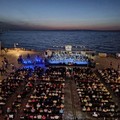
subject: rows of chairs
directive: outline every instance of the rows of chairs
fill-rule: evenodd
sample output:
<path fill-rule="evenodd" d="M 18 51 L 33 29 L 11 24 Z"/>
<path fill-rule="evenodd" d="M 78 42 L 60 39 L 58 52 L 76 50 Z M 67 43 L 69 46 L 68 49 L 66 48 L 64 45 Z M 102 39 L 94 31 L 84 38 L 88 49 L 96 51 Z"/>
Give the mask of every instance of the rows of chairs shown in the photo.
<path fill-rule="evenodd" d="M 119 118 L 120 116 L 120 111 L 118 110 L 118 106 L 115 102 L 114 104 L 112 97 L 110 93 L 105 86 L 96 75 L 90 68 L 74 68 L 74 79 L 77 86 L 77 90 L 83 113 L 84 112 L 89 112 L 92 116 L 97 117 L 111 118 L 111 117 L 115 118 Z"/>
<path fill-rule="evenodd" d="M 18 70 L 11 73 L 10 74 L 7 78 L 0 83 L 0 109 L 5 116 L 6 119 L 10 119 L 13 120 L 15 117 L 18 111 L 20 110 L 21 106 L 24 108 L 23 113 L 20 117 L 21 120 L 44 120 L 48 119 L 59 120 L 63 119 L 64 107 L 64 89 L 65 85 L 66 69 L 65 67 L 49 67 L 44 71 L 42 68 L 38 67 L 34 67 L 34 69 L 27 68 L 19 69 Z M 105 86 L 97 76 L 94 71 L 90 68 L 85 68 L 75 67 L 71 73 L 72 74 L 76 84 L 77 88 L 77 92 L 79 96 L 79 100 L 81 105 L 82 111 L 85 112 L 89 113 L 94 117 L 98 118 L 102 117 L 110 119 L 111 118 L 119 118 L 120 116 L 120 112 L 118 108 L 118 105 L 114 102 L 110 92 L 109 92 Z M 109 69 L 102 70 L 98 70 L 101 76 L 105 81 L 112 89 L 114 92 L 115 90 L 116 95 L 119 96 L 119 89 L 117 89 L 120 84 L 118 72 L 111 68 L 107 68 Z M 9 99 L 14 94 L 16 95 L 10 107 L 5 105 Z M 28 99 L 26 105 L 22 106 L 23 101 L 24 103 L 24 98 Z M 20 92 L 15 92 L 19 89 L 20 87 Z"/>
<path fill-rule="evenodd" d="M 30 97 L 27 102 L 24 109 L 24 114 L 25 115 L 21 116 L 21 120 L 23 119 L 36 120 L 40 119 L 41 120 L 48 119 L 58 120 L 62 119 L 64 111 L 64 85 L 65 80 L 64 77 L 61 76 L 61 79 L 58 80 L 59 76 L 64 74 L 64 68 L 48 68 L 43 76 L 39 77 L 38 81 L 40 81 L 34 88 L 33 92 L 31 93 Z"/>
<path fill-rule="evenodd" d="M 16 110 L 11 108 L 13 107 L 7 106 L 6 105 L 9 101 L 9 99 L 15 94 L 19 87 L 20 88 L 22 86 L 24 79 L 25 81 L 25 76 L 27 75 L 28 71 L 26 70 L 20 70 L 20 69 L 16 71 L 9 74 L 9 76 L 0 83 L 0 105 L 1 113 L 4 114 L 5 114 L 6 119 L 9 118 L 13 118 L 16 111 L 14 111 Z M 13 105 L 13 106 L 17 106 L 17 101 L 15 101 Z"/>
<path fill-rule="evenodd" d="M 108 69 L 98 70 L 98 71 L 102 78 L 103 80 L 104 78 L 105 83 L 109 86 L 117 97 L 120 97 L 120 76 L 117 70 L 116 70 L 112 68 L 106 68 Z"/>

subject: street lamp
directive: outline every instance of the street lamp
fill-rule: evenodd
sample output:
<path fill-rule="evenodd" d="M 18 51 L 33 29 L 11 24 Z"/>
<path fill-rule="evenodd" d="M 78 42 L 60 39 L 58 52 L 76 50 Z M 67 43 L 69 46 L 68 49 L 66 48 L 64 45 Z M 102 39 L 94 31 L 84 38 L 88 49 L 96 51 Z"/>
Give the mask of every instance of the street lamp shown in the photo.
<path fill-rule="evenodd" d="M 2 55 L 2 49 L 1 40 L 0 43 L 0 55 Z"/>
<path fill-rule="evenodd" d="M 14 43 L 14 47 L 15 49 L 17 45 L 18 47 L 18 43 Z"/>

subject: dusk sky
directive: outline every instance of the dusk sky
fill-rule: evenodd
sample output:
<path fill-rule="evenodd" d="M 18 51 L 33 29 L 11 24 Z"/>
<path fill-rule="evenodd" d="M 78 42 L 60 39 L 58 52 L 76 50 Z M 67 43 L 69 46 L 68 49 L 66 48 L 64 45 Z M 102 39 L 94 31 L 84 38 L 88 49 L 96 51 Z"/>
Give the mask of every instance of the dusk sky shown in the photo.
<path fill-rule="evenodd" d="M 33 28 L 38 29 L 78 29 L 107 30 L 120 30 L 120 0 L 0 0 L 0 22 L 8 22 L 14 24 Z"/>

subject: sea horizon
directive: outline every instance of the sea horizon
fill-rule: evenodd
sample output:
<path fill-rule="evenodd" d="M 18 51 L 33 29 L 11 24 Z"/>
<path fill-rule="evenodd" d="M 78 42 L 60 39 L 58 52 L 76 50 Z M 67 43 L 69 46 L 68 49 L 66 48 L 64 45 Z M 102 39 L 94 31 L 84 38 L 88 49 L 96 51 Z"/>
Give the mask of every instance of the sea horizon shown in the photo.
<path fill-rule="evenodd" d="M 115 53 L 119 53 L 120 51 L 120 46 L 119 48 L 120 42 L 120 31 L 102 30 L 14 30 L 10 31 L 7 31 L 1 34 L 0 37 L 0 41 L 3 43 L 4 47 L 9 47 L 7 48 L 13 47 L 14 42 L 19 44 L 18 47 L 22 47 L 24 48 L 38 50 L 44 50 L 52 48 L 55 49 L 53 46 L 57 46 L 58 49 L 58 46 L 64 46 L 68 44 L 70 45 L 74 45 L 78 46 L 81 45 L 85 46 L 90 49 L 94 50 L 97 52 Z"/>

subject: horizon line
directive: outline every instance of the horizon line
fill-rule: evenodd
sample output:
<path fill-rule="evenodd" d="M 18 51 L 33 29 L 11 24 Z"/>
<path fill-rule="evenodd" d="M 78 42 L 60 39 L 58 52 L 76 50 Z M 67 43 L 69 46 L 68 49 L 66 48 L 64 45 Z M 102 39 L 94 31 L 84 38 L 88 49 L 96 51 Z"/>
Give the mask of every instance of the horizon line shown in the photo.
<path fill-rule="evenodd" d="M 19 26 L 21 27 L 16 28 L 18 27 L 12 28 L 8 28 L 9 30 L 16 31 L 14 30 L 18 31 L 22 31 L 20 30 L 27 31 L 120 31 L 120 28 L 115 28 L 117 29 L 113 28 L 114 29 L 106 28 L 35 28 L 29 27 Z"/>

